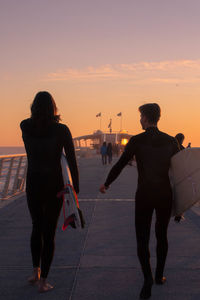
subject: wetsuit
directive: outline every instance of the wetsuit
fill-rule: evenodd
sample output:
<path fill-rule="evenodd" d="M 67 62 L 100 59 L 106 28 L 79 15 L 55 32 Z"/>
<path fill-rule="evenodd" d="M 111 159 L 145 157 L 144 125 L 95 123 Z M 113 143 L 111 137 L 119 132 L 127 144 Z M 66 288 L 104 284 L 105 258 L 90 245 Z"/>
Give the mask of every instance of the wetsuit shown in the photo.
<path fill-rule="evenodd" d="M 128 143 L 124 152 L 117 163 L 112 168 L 106 180 L 105 185 L 107 187 L 115 180 L 122 170 L 133 157 L 135 154 L 138 171 L 138 185 L 136 193 L 135 220 L 138 256 L 141 264 L 144 276 L 146 278 L 152 277 L 150 262 L 149 241 L 152 216 L 154 209 L 156 213 L 156 222 L 155 229 L 157 241 L 157 259 L 156 278 L 162 278 L 166 258 L 168 249 L 167 233 L 167 229 L 171 214 L 172 200 L 172 192 L 168 175 L 171 157 L 180 150 L 179 149 L 176 139 L 164 133 L 159 131 L 157 127 L 148 127 L 145 132 L 132 137 Z"/>
<path fill-rule="evenodd" d="M 31 239 L 31 247 L 33 267 L 39 267 L 41 262 L 41 277 L 46 278 L 53 258 L 54 250 L 54 243 L 55 233 L 60 212 L 62 205 L 62 198 L 57 198 L 57 194 L 63 187 L 62 171 L 60 161 L 62 152 L 64 148 L 70 169 L 75 190 L 79 193 L 79 179 L 74 147 L 71 134 L 67 126 L 56 122 L 53 122 L 47 125 L 40 126 L 34 123 L 33 119 L 25 119 L 20 125 L 27 155 L 28 163 L 26 190 L 28 206 L 31 216 L 33 225 Z"/>

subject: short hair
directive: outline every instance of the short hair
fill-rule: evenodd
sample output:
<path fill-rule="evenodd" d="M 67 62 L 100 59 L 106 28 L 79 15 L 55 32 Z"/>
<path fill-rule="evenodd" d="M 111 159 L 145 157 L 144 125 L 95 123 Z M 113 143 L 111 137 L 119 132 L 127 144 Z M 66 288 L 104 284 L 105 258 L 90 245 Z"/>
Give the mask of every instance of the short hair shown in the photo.
<path fill-rule="evenodd" d="M 55 101 L 50 93 L 46 91 L 41 91 L 36 94 L 36 95 L 31 106 L 31 118 L 35 121 L 44 123 L 55 122 L 59 122 L 60 118 L 60 115 L 57 115 L 57 107 Z"/>
<path fill-rule="evenodd" d="M 146 117 L 151 124 L 155 124 L 159 121 L 161 113 L 161 110 L 158 104 L 156 103 L 149 103 L 145 104 L 139 107 L 139 112 Z"/>
<path fill-rule="evenodd" d="M 180 143 L 178 144 L 182 144 L 184 140 L 185 136 L 183 135 L 185 134 L 179 133 L 175 136 L 176 140 Z"/>

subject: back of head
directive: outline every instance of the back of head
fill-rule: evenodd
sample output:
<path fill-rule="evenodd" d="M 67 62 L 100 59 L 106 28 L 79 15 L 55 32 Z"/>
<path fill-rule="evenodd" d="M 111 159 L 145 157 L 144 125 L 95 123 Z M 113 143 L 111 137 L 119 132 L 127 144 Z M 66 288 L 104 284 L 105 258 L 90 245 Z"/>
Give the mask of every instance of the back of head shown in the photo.
<path fill-rule="evenodd" d="M 31 106 L 31 119 L 35 122 L 39 124 L 49 124 L 53 122 L 59 122 L 61 116 L 57 115 L 57 109 L 56 104 L 51 94 L 45 91 L 40 91 L 42 92 L 38 92 L 35 97 Z"/>
<path fill-rule="evenodd" d="M 179 144 L 182 145 L 183 142 L 185 137 L 184 136 L 182 133 L 178 133 L 175 137 Z"/>
<path fill-rule="evenodd" d="M 139 107 L 139 111 L 141 114 L 142 115 L 146 117 L 149 122 L 149 123 L 153 124 L 157 124 L 158 120 L 159 121 L 161 114 L 161 110 L 158 104 L 156 103 L 148 103 Z"/>

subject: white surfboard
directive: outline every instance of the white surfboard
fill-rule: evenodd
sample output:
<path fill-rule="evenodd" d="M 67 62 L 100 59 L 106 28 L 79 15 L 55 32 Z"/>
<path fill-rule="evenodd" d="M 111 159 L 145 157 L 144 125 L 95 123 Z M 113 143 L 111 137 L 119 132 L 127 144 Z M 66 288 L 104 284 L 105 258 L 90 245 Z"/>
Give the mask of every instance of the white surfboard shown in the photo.
<path fill-rule="evenodd" d="M 63 226 L 63 230 L 65 230 L 65 228 L 69 225 L 66 223 L 67 219 L 69 223 L 69 218 L 71 215 L 73 219 L 72 221 L 75 225 L 74 229 L 75 228 L 83 228 L 84 226 L 84 222 L 81 211 L 80 210 L 76 193 L 73 187 L 73 185 L 70 170 L 66 159 L 63 153 L 61 157 L 61 162 L 62 172 L 65 189 L 65 192 L 63 189 L 63 193 L 61 192 L 63 194 L 64 198 L 64 202 L 65 218 Z"/>
<path fill-rule="evenodd" d="M 170 177 L 172 185 L 173 193 L 173 206 L 172 215 L 179 215 L 183 213 L 200 200 L 200 148 L 186 148 L 173 156 L 171 160 Z"/>

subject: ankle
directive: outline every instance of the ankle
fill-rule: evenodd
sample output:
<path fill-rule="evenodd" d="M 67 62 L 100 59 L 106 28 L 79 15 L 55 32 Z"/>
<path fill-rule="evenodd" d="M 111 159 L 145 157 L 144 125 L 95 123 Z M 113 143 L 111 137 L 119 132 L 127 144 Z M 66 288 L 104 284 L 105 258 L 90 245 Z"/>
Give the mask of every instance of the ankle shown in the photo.
<path fill-rule="evenodd" d="M 40 278 L 40 267 L 35 267 L 33 270 L 33 274 L 37 277 Z"/>
<path fill-rule="evenodd" d="M 154 281 L 152 276 L 150 276 L 145 278 L 144 279 L 144 284 L 147 285 L 152 285 Z"/>

